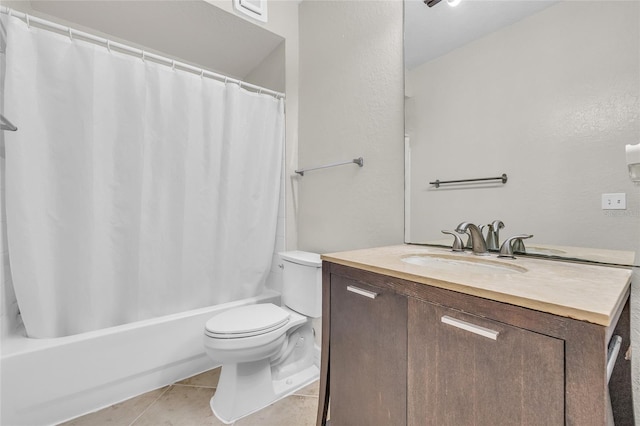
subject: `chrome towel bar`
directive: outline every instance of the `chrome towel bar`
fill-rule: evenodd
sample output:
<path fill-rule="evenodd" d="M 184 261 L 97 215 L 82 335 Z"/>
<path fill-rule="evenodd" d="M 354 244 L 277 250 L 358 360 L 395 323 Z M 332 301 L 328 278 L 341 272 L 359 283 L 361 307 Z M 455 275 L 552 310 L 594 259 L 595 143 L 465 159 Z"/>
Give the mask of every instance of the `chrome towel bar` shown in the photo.
<path fill-rule="evenodd" d="M 428 183 L 433 185 L 437 188 L 444 184 L 463 183 L 472 183 L 479 182 L 496 180 L 500 180 L 504 184 L 506 183 L 508 178 L 506 173 L 498 177 L 480 178 L 469 179 L 457 180 L 442 181 L 438 180 Z"/>
<path fill-rule="evenodd" d="M 360 157 L 349 161 L 334 163 L 329 164 L 321 166 L 311 168 L 295 170 L 295 173 L 299 174 L 300 176 L 304 176 L 304 173 L 310 171 L 321 169 L 338 166 L 349 164 L 356 164 L 360 167 L 363 167 L 363 157 Z"/>

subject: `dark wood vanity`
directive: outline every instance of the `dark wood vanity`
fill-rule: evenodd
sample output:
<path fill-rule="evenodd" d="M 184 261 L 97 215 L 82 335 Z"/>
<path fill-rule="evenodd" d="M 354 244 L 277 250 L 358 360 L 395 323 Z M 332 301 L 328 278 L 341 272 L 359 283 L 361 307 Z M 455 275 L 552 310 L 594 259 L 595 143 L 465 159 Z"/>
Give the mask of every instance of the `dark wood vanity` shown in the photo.
<path fill-rule="evenodd" d="M 323 323 L 320 395 L 317 424 L 334 426 L 471 425 L 608 425 L 614 416 L 616 425 L 633 425 L 630 362 L 624 359 L 629 344 L 629 283 L 613 310 L 609 325 L 598 324 L 519 306 L 361 268 L 325 260 L 323 264 Z M 608 345 L 613 335 L 621 336 L 622 344 L 609 385 L 607 379 Z"/>

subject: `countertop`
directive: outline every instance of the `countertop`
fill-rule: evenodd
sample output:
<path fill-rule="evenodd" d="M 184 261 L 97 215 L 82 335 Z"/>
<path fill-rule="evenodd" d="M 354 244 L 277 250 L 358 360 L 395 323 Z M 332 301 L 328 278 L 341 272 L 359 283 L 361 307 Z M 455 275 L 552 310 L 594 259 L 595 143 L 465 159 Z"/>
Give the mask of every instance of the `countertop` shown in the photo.
<path fill-rule="evenodd" d="M 613 318 L 629 289 L 632 272 L 630 268 L 605 266 L 523 257 L 511 260 L 497 258 L 495 254 L 488 256 L 477 256 L 469 252 L 454 253 L 444 248 L 409 245 L 397 245 L 327 254 L 321 256 L 322 260 L 471 295 L 571 318 L 607 326 L 611 324 Z M 436 264 L 429 266 L 406 263 L 402 259 L 411 256 L 435 256 L 453 260 L 481 263 L 488 267 L 479 266 L 476 271 L 473 266 L 457 268 L 447 265 L 440 267 Z"/>

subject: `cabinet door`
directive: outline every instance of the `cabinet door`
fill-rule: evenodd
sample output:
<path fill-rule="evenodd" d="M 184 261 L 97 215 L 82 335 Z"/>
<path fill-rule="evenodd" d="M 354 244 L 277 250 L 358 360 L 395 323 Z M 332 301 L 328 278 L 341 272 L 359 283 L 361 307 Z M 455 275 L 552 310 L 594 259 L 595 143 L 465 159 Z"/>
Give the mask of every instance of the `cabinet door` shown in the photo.
<path fill-rule="evenodd" d="M 564 425 L 564 344 L 561 340 L 411 298 L 409 302 L 408 327 L 408 424 L 417 426 L 430 425 L 444 426 L 475 425 Z"/>
<path fill-rule="evenodd" d="M 406 425 L 407 299 L 395 293 L 338 276 L 332 274 L 331 279 L 330 384 L 330 418 L 332 426 L 347 426 Z"/>

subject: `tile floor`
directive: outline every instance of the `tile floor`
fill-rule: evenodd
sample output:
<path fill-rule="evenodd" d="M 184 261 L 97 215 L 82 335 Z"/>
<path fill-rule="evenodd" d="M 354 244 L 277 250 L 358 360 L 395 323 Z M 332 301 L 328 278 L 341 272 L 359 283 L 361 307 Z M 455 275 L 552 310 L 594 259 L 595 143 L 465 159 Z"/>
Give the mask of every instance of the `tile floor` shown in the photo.
<path fill-rule="evenodd" d="M 100 426 L 104 425 L 115 426 L 177 426 L 224 425 L 212 414 L 208 402 L 215 392 L 220 369 L 214 369 L 165 387 L 144 394 L 95 412 L 61 424 L 65 426 Z M 315 424 L 318 396 L 318 381 L 258 412 L 237 421 L 233 425 L 242 426 L 310 426 Z"/>

